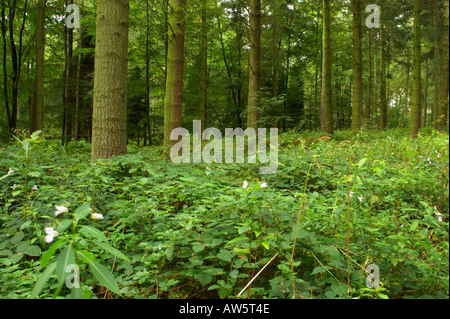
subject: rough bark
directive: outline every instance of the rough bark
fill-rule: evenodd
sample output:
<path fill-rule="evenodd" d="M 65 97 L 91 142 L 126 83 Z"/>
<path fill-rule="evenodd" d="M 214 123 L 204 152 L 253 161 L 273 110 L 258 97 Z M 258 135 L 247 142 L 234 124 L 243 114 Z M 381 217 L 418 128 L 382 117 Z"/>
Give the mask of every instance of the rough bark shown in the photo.
<path fill-rule="evenodd" d="M 332 104 L 332 97 L 331 74 L 331 57 L 330 34 L 330 0 L 323 0 L 323 56 L 322 79 L 321 113 L 321 130 L 330 134 L 334 133 L 333 113 Z"/>
<path fill-rule="evenodd" d="M 97 11 L 95 63 L 93 108 L 92 147 L 91 158 L 93 162 L 97 160 L 123 154 L 127 152 L 127 76 L 128 54 L 129 4 L 129 0 L 98 0 Z"/>

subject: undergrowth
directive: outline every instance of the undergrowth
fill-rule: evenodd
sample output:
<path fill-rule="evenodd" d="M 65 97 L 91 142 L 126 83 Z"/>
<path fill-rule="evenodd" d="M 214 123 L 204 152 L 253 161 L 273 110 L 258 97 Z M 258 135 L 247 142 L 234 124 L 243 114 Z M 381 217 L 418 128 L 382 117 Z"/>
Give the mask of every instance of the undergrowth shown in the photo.
<path fill-rule="evenodd" d="M 139 148 L 130 144 L 128 154 L 90 164 L 90 144 L 81 141 L 73 142 L 64 147 L 57 140 L 45 140 L 41 136 L 23 137 L 0 150 L 0 296 L 4 298 L 70 298 L 238 298 L 317 298 L 448 298 L 449 294 L 449 214 L 448 135 L 426 131 L 416 139 L 410 139 L 406 131 L 400 130 L 364 132 L 351 141 L 349 131 L 341 131 L 329 139 L 312 132 L 283 134 L 279 136 L 279 167 L 274 175 L 259 175 L 259 164 L 174 164 L 166 159 L 160 147 Z M 61 262 L 63 254 L 79 267 L 80 286 L 76 294 L 63 283 L 66 263 Z M 373 275 L 366 272 L 367 265 L 375 265 L 379 273 L 378 285 L 372 286 L 365 281 Z M 52 226 L 59 234 L 52 243 L 46 241 L 46 228 Z M 67 207 L 67 211 L 55 216 L 55 206 Z M 102 214 L 103 219 L 90 219 L 89 214 Z"/>

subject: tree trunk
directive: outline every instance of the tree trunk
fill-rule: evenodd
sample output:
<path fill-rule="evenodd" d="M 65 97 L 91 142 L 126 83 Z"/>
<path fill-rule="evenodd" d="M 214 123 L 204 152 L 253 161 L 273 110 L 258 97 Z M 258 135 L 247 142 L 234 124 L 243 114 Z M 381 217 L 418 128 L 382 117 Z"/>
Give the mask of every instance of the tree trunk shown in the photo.
<path fill-rule="evenodd" d="M 261 43 L 261 0 L 250 0 L 250 41 L 249 64 L 249 75 L 248 98 L 247 121 L 247 128 L 252 128 L 256 129 L 258 124 L 259 114 L 258 110 L 259 104 L 259 99 L 258 94 L 261 87 L 261 70 L 260 65 Z"/>
<path fill-rule="evenodd" d="M 333 113 L 332 104 L 332 97 L 331 74 L 331 58 L 330 35 L 330 0 L 323 0 L 323 56 L 322 79 L 322 86 L 321 109 L 321 130 L 330 134 L 334 133 Z"/>
<path fill-rule="evenodd" d="M 421 50 L 420 27 L 421 20 L 420 22 L 421 0 L 415 0 L 414 3 L 414 56 L 413 85 L 412 97 L 411 112 L 411 116 L 410 133 L 413 138 L 417 137 L 418 131 L 420 127 L 421 105 Z"/>
<path fill-rule="evenodd" d="M 353 64 L 352 107 L 352 136 L 355 136 L 360 131 L 362 122 L 362 116 L 361 111 L 363 106 L 362 85 L 362 57 L 361 34 L 361 7 L 360 0 L 352 0 L 353 22 Z"/>
<path fill-rule="evenodd" d="M 439 123 L 438 119 L 439 117 L 439 87 L 441 70 L 440 69 L 441 60 L 440 47 L 440 26 L 442 22 L 440 15 L 438 4 L 438 0 L 433 1 L 433 11 L 434 33 L 434 40 L 433 38 L 434 46 L 433 69 L 434 74 L 433 77 L 433 125 L 434 129 L 438 129 Z"/>
<path fill-rule="evenodd" d="M 2 61 L 3 73 L 3 81 L 4 99 L 9 130 L 12 134 L 13 131 L 11 114 L 9 101 L 8 84 L 7 58 L 7 45 L 6 10 L 6 5 L 5 0 L 2 0 L 1 23 L 1 27 L 3 46 L 3 57 Z"/>
<path fill-rule="evenodd" d="M 91 161 L 127 153 L 127 76 L 128 54 L 129 4 L 129 0 L 98 0 L 97 11 L 94 85 L 92 141 Z"/>
<path fill-rule="evenodd" d="M 373 84 L 372 59 L 372 54 L 371 49 L 372 43 L 371 34 L 371 30 L 372 29 L 368 28 L 368 73 L 367 94 L 367 98 L 366 107 L 365 118 L 370 122 L 372 115 L 372 88 Z"/>
<path fill-rule="evenodd" d="M 386 78 L 385 55 L 385 32 L 384 27 L 382 23 L 380 23 L 380 130 L 386 130 L 387 124 L 387 111 L 386 90 Z M 380 10 L 380 17 L 381 15 L 381 8 Z"/>
<path fill-rule="evenodd" d="M 182 113 L 183 91 L 184 52 L 185 12 L 186 0 L 170 0 L 169 6 L 168 25 L 168 33 L 167 72 L 164 106 L 164 147 L 168 150 L 177 141 L 170 141 L 170 135 L 173 129 L 182 127 Z"/>
<path fill-rule="evenodd" d="M 199 116 L 201 123 L 201 132 L 205 131 L 206 115 L 206 105 L 207 83 L 207 29 L 206 6 L 206 0 L 202 0 L 201 15 L 202 22 L 200 46 L 200 79 L 199 112 Z"/>
<path fill-rule="evenodd" d="M 442 57 L 442 74 L 440 84 L 439 108 L 438 127 L 439 131 L 448 128 L 447 119 L 447 115 L 449 104 L 449 1 L 445 0 L 443 10 L 444 8 L 443 21 L 444 19 L 443 28 L 443 34 Z"/>
<path fill-rule="evenodd" d="M 43 70 L 44 66 L 45 37 L 45 14 L 46 0 L 39 0 L 37 8 L 35 40 L 36 48 L 35 49 L 36 53 L 35 70 L 34 91 L 33 96 L 32 113 L 30 129 L 31 133 L 44 129 L 44 74 Z"/>

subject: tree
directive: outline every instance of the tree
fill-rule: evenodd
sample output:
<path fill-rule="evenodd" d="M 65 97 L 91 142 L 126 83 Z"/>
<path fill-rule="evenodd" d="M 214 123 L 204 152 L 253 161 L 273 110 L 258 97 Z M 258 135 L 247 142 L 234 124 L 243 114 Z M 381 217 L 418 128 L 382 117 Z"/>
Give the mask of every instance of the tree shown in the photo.
<path fill-rule="evenodd" d="M 92 141 L 91 161 L 126 153 L 127 149 L 126 112 L 127 102 L 127 82 L 128 48 L 129 10 L 129 0 L 98 0 L 97 13 L 94 85 Z"/>
<path fill-rule="evenodd" d="M 330 0 L 323 0 L 323 53 L 322 64 L 323 62 L 322 71 L 322 86 L 321 109 L 321 130 L 330 134 L 334 133 L 333 111 L 332 104 L 332 97 L 331 74 L 331 56 L 330 33 Z"/>
<path fill-rule="evenodd" d="M 411 137 L 417 137 L 418 131 L 420 127 L 421 99 L 421 46 L 420 27 L 420 23 L 421 0 L 415 0 L 414 3 L 414 56 L 413 85 L 412 97 L 411 112 L 411 118 L 410 131 Z"/>
<path fill-rule="evenodd" d="M 438 124 L 437 126 L 439 130 L 443 130 L 448 127 L 447 124 L 447 114 L 449 103 L 449 29 L 449 0 L 444 0 L 444 20 L 442 52 L 442 73 L 441 80 L 439 85 L 440 89 L 439 102 L 439 109 Z"/>
<path fill-rule="evenodd" d="M 207 99 L 206 101 L 207 87 L 207 15 L 206 17 L 207 10 L 206 5 L 208 0 L 202 0 L 201 5 L 201 16 L 202 24 L 201 29 L 200 52 L 200 84 L 199 107 L 199 117 L 201 121 L 201 132 L 203 132 L 205 128 L 206 118 L 206 107 Z"/>
<path fill-rule="evenodd" d="M 352 98 L 352 136 L 354 136 L 360 131 L 362 122 L 362 116 L 363 99 L 362 92 L 363 94 L 362 82 L 362 56 L 361 33 L 361 5 L 360 0 L 352 0 L 353 24 L 353 67 Z"/>
<path fill-rule="evenodd" d="M 166 81 L 164 105 L 164 146 L 167 150 L 176 142 L 170 140 L 171 131 L 182 126 L 182 113 L 183 91 L 184 56 L 185 10 L 186 4 L 186 0 L 170 0 L 169 4 L 168 21 L 167 52 Z"/>
<path fill-rule="evenodd" d="M 258 113 L 259 99 L 258 94 L 261 88 L 261 63 L 260 59 L 261 53 L 261 0 L 250 0 L 250 42 L 249 65 L 248 109 L 247 110 L 247 127 L 256 129 L 259 115 Z"/>
<path fill-rule="evenodd" d="M 380 130 L 386 130 L 387 126 L 387 110 L 386 89 L 386 70 L 385 61 L 386 61 L 385 48 L 386 43 L 385 36 L 385 32 L 384 25 L 380 21 L 380 79 L 380 107 L 379 105 L 380 113 Z M 380 19 L 382 22 L 382 11 L 380 8 Z"/>
<path fill-rule="evenodd" d="M 44 129 L 44 74 L 43 70 L 44 66 L 45 37 L 45 14 L 46 0 L 39 0 L 37 8 L 36 25 L 35 38 L 36 62 L 34 88 L 30 131 L 33 132 Z"/>

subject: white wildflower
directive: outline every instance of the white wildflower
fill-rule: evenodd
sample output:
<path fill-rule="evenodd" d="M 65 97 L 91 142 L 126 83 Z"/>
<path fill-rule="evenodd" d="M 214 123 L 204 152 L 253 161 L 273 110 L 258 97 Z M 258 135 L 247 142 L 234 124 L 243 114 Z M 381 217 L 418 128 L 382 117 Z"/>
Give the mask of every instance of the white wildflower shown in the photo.
<path fill-rule="evenodd" d="M 48 243 L 52 242 L 54 238 L 55 237 L 56 237 L 60 234 L 56 231 L 55 231 L 53 227 L 46 227 L 44 230 L 47 235 L 45 237 L 45 241 Z"/>
<path fill-rule="evenodd" d="M 248 185 L 248 183 L 249 182 L 245 181 L 244 180 L 242 188 L 246 189 Z"/>
<path fill-rule="evenodd" d="M 265 182 L 264 182 L 259 186 L 262 188 L 263 188 L 267 187 L 267 183 Z"/>
<path fill-rule="evenodd" d="M 101 220 L 104 219 L 103 215 L 98 213 L 93 213 L 90 215 L 91 219 L 97 220 Z"/>
<path fill-rule="evenodd" d="M 54 214 L 56 216 L 57 216 L 61 213 L 66 213 L 68 212 L 68 208 L 64 206 L 55 206 L 56 210 L 57 209 Z"/>
<path fill-rule="evenodd" d="M 11 167 L 8 171 L 7 175 L 9 175 L 14 172 L 14 171 Z"/>

